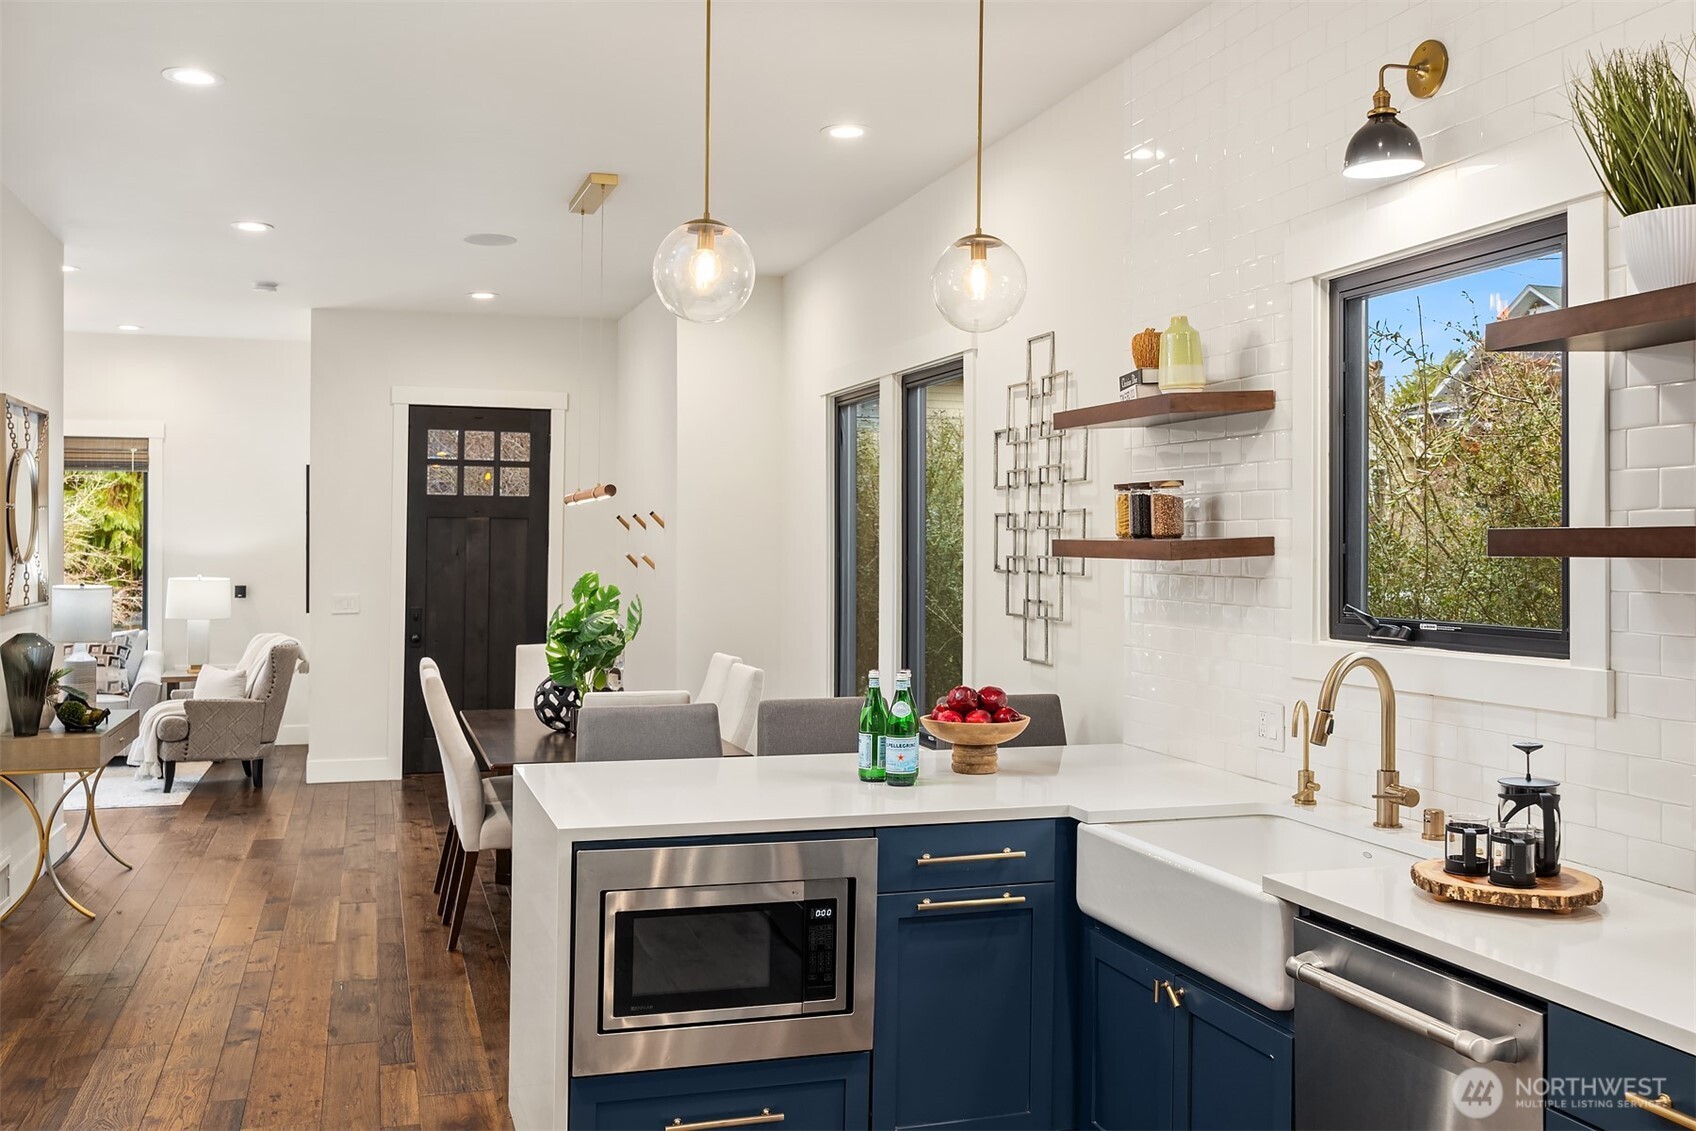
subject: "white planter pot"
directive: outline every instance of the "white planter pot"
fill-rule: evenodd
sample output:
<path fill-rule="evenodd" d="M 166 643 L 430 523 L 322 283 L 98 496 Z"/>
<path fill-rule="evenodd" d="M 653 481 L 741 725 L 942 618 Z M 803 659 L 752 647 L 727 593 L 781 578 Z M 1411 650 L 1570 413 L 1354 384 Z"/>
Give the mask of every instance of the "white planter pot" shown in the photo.
<path fill-rule="evenodd" d="M 1696 204 L 1650 210 L 1622 217 L 1621 230 L 1624 258 L 1634 284 L 1639 291 L 1654 290 L 1696 282 Z"/>

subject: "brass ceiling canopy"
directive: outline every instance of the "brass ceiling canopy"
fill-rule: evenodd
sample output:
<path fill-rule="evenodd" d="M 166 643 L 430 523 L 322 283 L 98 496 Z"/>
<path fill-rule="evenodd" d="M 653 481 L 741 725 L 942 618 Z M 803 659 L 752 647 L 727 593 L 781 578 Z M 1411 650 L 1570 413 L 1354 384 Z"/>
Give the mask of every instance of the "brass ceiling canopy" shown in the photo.
<path fill-rule="evenodd" d="M 571 199 L 569 209 L 573 213 L 585 216 L 595 214 L 620 183 L 619 175 L 615 173 L 590 172 Z"/>

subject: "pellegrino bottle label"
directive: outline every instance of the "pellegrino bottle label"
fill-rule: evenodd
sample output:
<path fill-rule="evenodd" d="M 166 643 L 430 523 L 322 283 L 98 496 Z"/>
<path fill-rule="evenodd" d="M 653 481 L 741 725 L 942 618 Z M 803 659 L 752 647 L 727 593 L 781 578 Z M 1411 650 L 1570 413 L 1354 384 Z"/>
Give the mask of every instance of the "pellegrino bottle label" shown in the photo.
<path fill-rule="evenodd" d="M 917 774 L 919 766 L 919 745 L 917 736 L 890 736 L 885 741 L 885 772 L 889 775 Z"/>
<path fill-rule="evenodd" d="M 876 766 L 876 752 L 878 744 L 878 738 L 866 732 L 859 732 L 858 737 L 858 765 L 861 770 L 868 770 Z"/>

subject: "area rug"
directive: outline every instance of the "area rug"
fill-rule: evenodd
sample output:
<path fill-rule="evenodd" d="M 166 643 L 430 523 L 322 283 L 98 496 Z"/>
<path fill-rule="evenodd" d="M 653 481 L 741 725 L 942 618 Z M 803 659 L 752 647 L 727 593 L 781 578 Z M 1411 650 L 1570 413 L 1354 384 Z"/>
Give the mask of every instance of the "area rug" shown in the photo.
<path fill-rule="evenodd" d="M 122 763 L 109 766 L 96 787 L 96 805 L 99 810 L 125 808 L 181 805 L 188 797 L 196 784 L 211 765 L 210 761 L 178 763 L 171 793 L 163 792 L 163 779 L 137 776 L 135 768 Z M 80 811 L 85 805 L 85 793 L 79 786 L 66 800 L 63 809 Z"/>

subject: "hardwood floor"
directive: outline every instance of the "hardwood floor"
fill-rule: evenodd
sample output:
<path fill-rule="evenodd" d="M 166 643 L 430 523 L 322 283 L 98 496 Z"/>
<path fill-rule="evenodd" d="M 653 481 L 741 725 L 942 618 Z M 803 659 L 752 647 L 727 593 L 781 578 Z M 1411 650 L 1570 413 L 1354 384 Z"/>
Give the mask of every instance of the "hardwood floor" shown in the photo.
<path fill-rule="evenodd" d="M 505 888 L 493 885 L 492 859 L 482 862 L 458 952 L 449 953 L 431 890 L 446 816 L 440 776 L 396 782 L 305 785 L 305 748 L 290 748 L 268 762 L 265 789 L 252 791 L 235 762 L 214 764 L 181 807 L 102 811 L 102 828 L 134 869 L 125 872 L 89 837 L 60 871 L 71 891 L 99 915 L 92 922 L 73 912 L 44 882 L 0 931 L 0 1128 L 482 1128 L 507 1127 L 508 964 L 505 947 L 510 911 Z"/>

